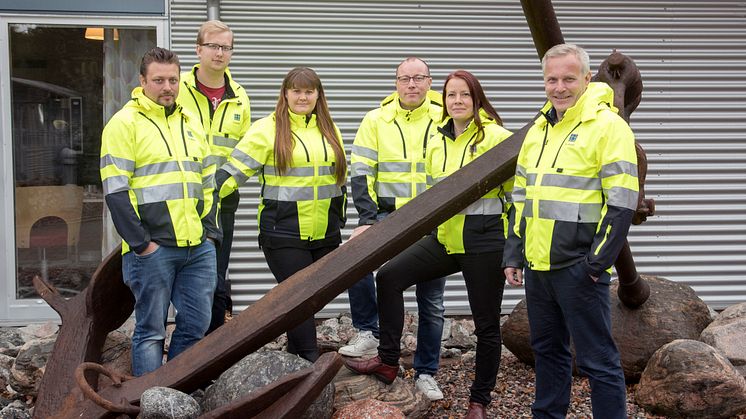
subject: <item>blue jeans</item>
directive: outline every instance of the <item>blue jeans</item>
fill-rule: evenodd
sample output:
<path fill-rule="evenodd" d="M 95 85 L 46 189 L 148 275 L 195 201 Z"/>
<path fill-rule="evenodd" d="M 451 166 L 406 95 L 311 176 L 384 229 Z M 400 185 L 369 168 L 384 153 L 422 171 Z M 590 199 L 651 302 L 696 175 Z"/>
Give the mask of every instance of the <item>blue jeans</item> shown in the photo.
<path fill-rule="evenodd" d="M 572 358 L 570 348 L 570 338 L 574 342 L 577 369 L 589 378 L 593 416 L 597 418 L 621 419 L 626 417 L 626 386 L 619 353 L 611 335 L 611 321 L 609 287 L 609 274 L 604 272 L 596 283 L 588 275 L 584 261 L 566 268 L 550 271 L 536 271 L 526 268 L 525 284 L 531 343 L 535 358 L 536 386 L 536 398 L 532 408 L 533 418 L 565 418 L 569 404 L 572 379 Z"/>
<path fill-rule="evenodd" d="M 414 366 L 417 377 L 421 374 L 435 375 L 438 370 L 445 309 L 443 297 L 446 279 L 443 277 L 416 284 L 416 295 L 419 319 L 417 337 L 417 346 L 414 359 Z M 378 311 L 374 274 L 370 273 L 348 289 L 353 326 L 362 331 L 371 331 L 375 337 L 379 338 Z"/>
<path fill-rule="evenodd" d="M 131 251 L 123 255 L 123 281 L 131 290 L 136 300 L 135 307 L 136 324 L 132 340 L 132 371 L 135 376 L 140 376 L 159 368 L 162 364 L 168 309 L 172 301 L 177 313 L 175 327 L 168 353 L 169 360 L 180 354 L 203 337 L 210 323 L 213 294 L 216 286 L 216 259 L 215 246 L 207 240 L 198 246 L 188 247 L 161 246 L 152 253 L 140 257 Z"/>

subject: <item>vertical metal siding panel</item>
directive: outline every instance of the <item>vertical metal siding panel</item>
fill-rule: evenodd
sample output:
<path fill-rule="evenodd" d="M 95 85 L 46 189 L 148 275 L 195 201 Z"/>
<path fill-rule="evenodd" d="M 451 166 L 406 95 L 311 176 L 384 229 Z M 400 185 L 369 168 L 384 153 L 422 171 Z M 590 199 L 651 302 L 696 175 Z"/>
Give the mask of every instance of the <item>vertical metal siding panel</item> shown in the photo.
<path fill-rule="evenodd" d="M 594 69 L 615 47 L 635 59 L 642 72 L 645 89 L 642 103 L 632 119 L 632 126 L 648 153 L 649 165 L 647 195 L 658 202 L 658 214 L 643 225 L 633 227 L 629 238 L 641 273 L 660 275 L 692 285 L 703 299 L 718 308 L 745 299 L 746 237 L 746 147 L 742 111 L 746 104 L 746 21 L 743 1 L 625 2 L 553 1 L 566 40 L 588 48 Z M 253 120 L 272 112 L 283 76 L 290 68 L 301 65 L 313 67 L 322 77 L 334 119 L 341 128 L 348 151 L 362 116 L 393 90 L 394 67 L 406 56 L 419 55 L 431 64 L 434 90 L 441 90 L 444 75 L 460 67 L 475 73 L 509 129 L 516 130 L 532 117 L 544 101 L 540 67 L 519 1 L 354 2 L 350 1 L 282 2 L 225 0 L 221 2 L 221 17 L 235 32 L 237 49 L 231 65 L 232 73 L 251 95 Z M 276 284 L 256 243 L 257 182 L 253 179 L 241 191 L 243 197 L 238 216 L 231 270 L 235 307 L 242 310 Z M 206 16 L 205 0 L 172 1 L 172 47 L 180 54 L 184 68 L 195 62 L 194 43 L 197 28 Z M 468 302 L 461 278 L 447 281 L 446 306 L 449 314 L 468 313 Z M 321 315 L 349 310 L 345 293 L 326 307 Z M 506 288 L 503 310 L 510 310 L 522 296 L 522 290 Z M 350 201 L 347 235 L 358 219 Z M 411 292 L 406 298 L 408 309 L 415 306 Z"/>

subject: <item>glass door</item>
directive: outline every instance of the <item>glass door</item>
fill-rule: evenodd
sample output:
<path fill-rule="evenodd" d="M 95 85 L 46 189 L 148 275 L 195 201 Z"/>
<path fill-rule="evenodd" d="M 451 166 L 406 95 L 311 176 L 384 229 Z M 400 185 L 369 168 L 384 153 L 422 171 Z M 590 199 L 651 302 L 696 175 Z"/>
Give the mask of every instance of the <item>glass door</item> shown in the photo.
<path fill-rule="evenodd" d="M 0 161 L 3 175 L 2 190 L 6 203 L 3 208 L 2 245 L 9 251 L 3 252 L 5 265 L 0 294 L 8 303 L 6 313 L 0 312 L 0 321 L 48 318 L 57 317 L 40 299 L 31 281 L 37 275 L 54 285 L 64 297 L 74 296 L 86 287 L 99 263 L 118 242 L 106 218 L 99 172 L 100 135 L 105 123 L 129 99 L 132 89 L 138 85 L 139 61 L 144 52 L 162 42 L 162 22 L 137 27 L 128 22 L 84 21 L 70 24 L 70 18 L 45 19 L 33 24 L 16 22 L 7 17 L 0 28 L 7 37 L 2 38 L 0 61 L 3 87 L 2 114 L 3 155 Z"/>

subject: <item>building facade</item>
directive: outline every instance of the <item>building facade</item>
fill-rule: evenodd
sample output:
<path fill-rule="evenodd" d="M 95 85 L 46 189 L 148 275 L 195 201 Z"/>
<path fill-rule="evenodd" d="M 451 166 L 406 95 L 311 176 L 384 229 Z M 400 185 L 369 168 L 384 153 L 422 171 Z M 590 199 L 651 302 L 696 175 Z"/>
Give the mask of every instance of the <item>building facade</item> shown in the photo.
<path fill-rule="evenodd" d="M 0 253 L 2 260 L 0 323 L 20 323 L 57 317 L 29 285 L 33 275 L 44 276 L 69 296 L 83 289 L 99 261 L 112 247 L 98 180 L 98 148 L 101 128 L 137 83 L 135 66 L 144 50 L 157 44 L 178 51 L 184 69 L 197 61 L 194 49 L 197 27 L 209 16 L 206 0 L 134 1 L 111 7 L 87 0 L 43 3 L 26 1 L 0 6 L 0 131 L 3 135 L 0 190 L 6 198 L 0 208 Z M 590 52 L 592 70 L 615 48 L 636 60 L 645 84 L 642 101 L 630 123 L 648 156 L 647 198 L 656 199 L 657 215 L 631 230 L 629 240 L 640 273 L 664 277 L 690 285 L 705 302 L 718 309 L 746 299 L 746 121 L 740 117 L 746 105 L 746 5 L 743 1 L 601 2 L 554 0 L 554 7 L 566 41 L 580 44 Z M 209 13 L 223 20 L 235 31 L 235 51 L 230 70 L 251 97 L 253 119 L 261 118 L 273 110 L 282 78 L 289 69 L 302 65 L 314 68 L 323 79 L 332 114 L 349 149 L 361 118 L 394 89 L 395 66 L 406 56 L 421 56 L 431 65 L 434 90 L 440 90 L 446 74 L 460 67 L 476 74 L 509 130 L 517 130 L 533 117 L 544 101 L 539 61 L 519 1 L 439 1 L 413 2 L 379 1 L 284 2 L 224 0 L 210 3 Z M 243 188 L 230 271 L 235 309 L 244 309 L 276 284 L 257 245 L 258 185 L 253 179 Z M 446 306 L 448 314 L 467 314 L 469 308 L 463 281 L 457 274 L 446 283 Z M 321 311 L 321 316 L 349 310 L 345 292 Z M 523 297 L 522 290 L 507 288 L 502 309 L 506 313 Z M 347 235 L 358 219 L 350 203 Z M 103 31 L 100 41 L 85 36 L 94 27 Z M 413 294 L 405 294 L 408 308 L 415 308 Z"/>

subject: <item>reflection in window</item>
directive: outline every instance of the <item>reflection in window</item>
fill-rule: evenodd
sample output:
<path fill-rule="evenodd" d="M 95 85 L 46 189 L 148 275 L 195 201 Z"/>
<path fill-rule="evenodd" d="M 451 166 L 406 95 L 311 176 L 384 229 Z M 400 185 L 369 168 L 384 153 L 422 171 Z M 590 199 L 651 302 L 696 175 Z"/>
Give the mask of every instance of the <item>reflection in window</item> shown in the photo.
<path fill-rule="evenodd" d="M 46 279 L 65 295 L 72 295 L 85 288 L 96 268 L 112 244 L 103 243 L 112 235 L 104 230 L 102 190 L 98 169 L 101 131 L 105 123 L 129 98 L 131 90 L 138 85 L 139 59 L 145 51 L 156 45 L 154 29 L 131 29 L 117 28 L 115 38 L 113 28 L 102 28 L 103 39 L 86 39 L 86 28 L 30 25 L 10 25 L 11 100 L 14 179 L 17 283 L 16 298 L 37 298 L 31 279 L 37 275 Z"/>

